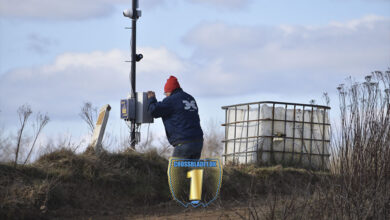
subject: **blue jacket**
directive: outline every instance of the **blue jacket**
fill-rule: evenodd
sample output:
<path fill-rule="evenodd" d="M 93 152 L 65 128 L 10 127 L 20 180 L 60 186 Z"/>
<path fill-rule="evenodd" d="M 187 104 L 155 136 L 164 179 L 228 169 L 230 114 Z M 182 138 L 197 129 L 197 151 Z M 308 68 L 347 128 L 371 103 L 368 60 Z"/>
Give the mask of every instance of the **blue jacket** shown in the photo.
<path fill-rule="evenodd" d="M 198 140 L 203 138 L 203 132 L 200 125 L 200 120 L 198 112 L 198 108 L 194 98 L 190 95 L 186 93 L 180 88 L 174 90 L 171 95 L 165 98 L 162 102 L 158 102 L 155 97 L 148 99 L 148 110 L 151 115 L 155 118 L 161 117 L 164 124 L 167 137 L 170 144 L 174 146 L 178 144 L 183 143 L 194 140 Z"/>

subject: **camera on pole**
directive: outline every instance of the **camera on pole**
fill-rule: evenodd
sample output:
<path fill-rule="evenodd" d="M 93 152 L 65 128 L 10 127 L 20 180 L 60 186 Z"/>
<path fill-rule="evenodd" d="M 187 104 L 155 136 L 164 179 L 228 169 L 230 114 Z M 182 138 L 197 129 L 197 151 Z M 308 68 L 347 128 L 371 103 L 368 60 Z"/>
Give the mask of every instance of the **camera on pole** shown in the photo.
<path fill-rule="evenodd" d="M 146 123 L 153 123 L 153 117 L 148 113 L 147 108 L 148 108 L 147 93 L 145 92 L 136 92 L 136 63 L 142 60 L 143 56 L 142 54 L 136 54 L 136 27 L 137 21 L 142 15 L 142 11 L 138 9 L 139 7 L 139 0 L 132 0 L 132 9 L 127 9 L 123 11 L 123 15 L 131 19 L 132 23 L 131 32 L 132 30 L 131 39 L 131 65 L 130 76 L 131 92 L 129 96 L 125 99 L 121 99 L 121 118 L 125 120 L 127 124 L 130 123 L 131 137 L 131 146 L 134 150 L 136 145 L 140 140 L 140 134 L 139 130 L 141 124 Z"/>

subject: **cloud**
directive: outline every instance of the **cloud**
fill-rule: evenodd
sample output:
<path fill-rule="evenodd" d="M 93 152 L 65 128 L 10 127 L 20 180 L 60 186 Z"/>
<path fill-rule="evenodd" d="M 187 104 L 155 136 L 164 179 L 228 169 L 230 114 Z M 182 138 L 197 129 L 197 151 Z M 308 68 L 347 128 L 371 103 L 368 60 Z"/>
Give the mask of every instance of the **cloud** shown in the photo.
<path fill-rule="evenodd" d="M 376 16 L 367 16 L 360 19 L 344 22 L 333 22 L 327 25 L 314 27 L 306 26 L 249 26 L 229 25 L 221 22 L 200 24 L 187 34 L 183 41 L 195 48 L 192 60 L 197 62 L 198 67 L 193 74 L 204 81 L 203 90 L 216 95 L 227 95 L 257 92 L 292 93 L 311 93 L 320 89 L 328 91 L 335 87 L 340 81 L 349 75 L 360 76 L 376 69 L 386 69 L 390 64 L 390 19 Z"/>
<path fill-rule="evenodd" d="M 132 1 L 126 0 L 85 0 L 81 1 L 75 0 L 69 0 L 65 1 L 61 0 L 0 0 L 0 13 L 2 17 L 44 19 L 73 20 L 77 20 L 97 17 L 101 17 L 109 15 L 114 11 L 115 5 L 122 4 L 130 5 Z M 145 0 L 140 3 L 142 7 L 150 8 L 165 4 L 166 0 Z"/>
<path fill-rule="evenodd" d="M 131 8 L 131 1 L 127 0 L 85 0 L 81 1 L 75 0 L 69 0 L 65 1 L 61 0 L 0 0 L 0 17 L 17 18 L 30 19 L 79 20 L 107 16 L 111 15 L 115 10 L 115 6 L 120 5 L 126 5 Z M 207 4 L 219 8 L 240 9 L 249 5 L 253 0 L 185 0 L 188 2 L 199 4 Z M 179 0 L 140 0 L 140 9 L 150 9 L 168 4 L 177 4 Z"/>
<path fill-rule="evenodd" d="M 14 70 L 0 76 L 0 108 L 3 115 L 8 114 L 13 115 L 17 108 L 24 103 L 29 103 L 34 109 L 45 112 L 49 112 L 51 116 L 63 118 L 77 117 L 81 104 L 85 101 L 90 101 L 104 104 L 126 98 L 130 90 L 129 76 L 130 64 L 123 62 L 129 59 L 128 52 L 117 50 L 112 50 L 107 52 L 98 51 L 90 53 L 66 53 L 59 56 L 53 63 L 33 68 L 22 68 Z M 157 89 L 162 88 L 169 73 L 176 72 L 182 72 L 185 68 L 179 59 L 165 48 L 138 48 L 146 56 L 138 66 L 137 82 L 137 91 L 145 91 L 152 88 Z"/>
<path fill-rule="evenodd" d="M 327 25 L 314 27 L 302 26 L 240 26 L 221 23 L 206 23 L 198 25 L 183 40 L 194 48 L 194 54 L 188 59 L 183 58 L 166 48 L 139 48 L 139 52 L 144 53 L 144 58 L 137 66 L 137 91 L 155 90 L 161 96 L 165 81 L 171 74 L 177 76 L 182 87 L 196 97 L 216 98 L 254 94 L 275 94 L 279 95 L 316 97 L 324 91 L 332 92 L 347 76 L 352 75 L 361 78 L 370 71 L 387 69 L 390 63 L 390 21 L 386 18 L 369 16 L 348 22 L 333 22 Z M 91 101 L 97 104 L 115 103 L 126 97 L 130 90 L 129 74 L 130 64 L 122 61 L 129 60 L 129 53 L 121 50 L 112 50 L 87 53 L 66 53 L 57 57 L 53 63 L 32 68 L 21 68 L 10 71 L 0 76 L 0 109 L 5 116 L 14 114 L 18 106 L 27 102 L 35 109 L 49 112 L 52 118 L 76 118 L 82 101 Z"/>

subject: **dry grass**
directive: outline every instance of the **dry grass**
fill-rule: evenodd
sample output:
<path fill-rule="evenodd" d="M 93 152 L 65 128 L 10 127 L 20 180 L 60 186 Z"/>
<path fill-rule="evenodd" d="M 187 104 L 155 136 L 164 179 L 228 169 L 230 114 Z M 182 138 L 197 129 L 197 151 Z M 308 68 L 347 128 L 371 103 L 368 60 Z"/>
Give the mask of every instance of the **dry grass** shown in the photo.
<path fill-rule="evenodd" d="M 376 71 L 365 78 L 365 82 L 361 83 L 356 83 L 351 81 L 346 85 L 339 86 L 341 118 L 341 128 L 338 140 L 335 145 L 336 153 L 333 159 L 333 173 L 335 177 L 332 181 L 323 183 L 330 186 L 328 191 L 318 193 L 318 196 L 322 199 L 320 204 L 325 207 L 330 207 L 325 214 L 331 216 L 335 216 L 340 219 L 385 219 L 389 217 L 390 201 L 390 161 L 390 71 L 382 72 Z"/>
<path fill-rule="evenodd" d="M 103 219 L 131 219 L 135 216 L 142 218 L 164 214 L 163 219 L 174 219 L 176 215 L 190 219 L 194 218 L 198 219 L 205 215 L 222 219 L 366 219 L 390 219 L 390 213 L 390 88 L 390 71 L 373 73 L 362 83 L 351 83 L 339 87 L 341 115 L 341 127 L 333 146 L 332 166 L 330 172 L 316 172 L 279 166 L 262 168 L 253 166 L 241 167 L 225 167 L 220 197 L 208 209 L 211 213 L 201 210 L 184 209 L 171 200 L 168 187 L 166 171 L 168 161 L 160 156 L 161 152 L 144 147 L 143 153 L 128 151 L 116 153 L 103 152 L 100 156 L 88 153 L 76 154 L 71 150 L 62 149 L 43 155 L 35 163 L 14 167 L 10 164 L 0 164 L 0 219 L 50 218 L 83 218 L 94 216 Z M 209 135 L 210 140 L 205 141 L 213 146 L 211 138 L 217 139 L 217 135 Z"/>
<path fill-rule="evenodd" d="M 136 206 L 147 206 L 170 200 L 169 190 L 167 184 L 161 184 L 167 182 L 166 170 L 167 161 L 153 152 L 141 154 L 135 152 L 111 154 L 104 153 L 98 157 L 87 154 L 76 155 L 70 150 L 63 149 L 43 156 L 31 165 L 14 168 L 8 164 L 1 164 L 0 169 L 0 219 L 13 218 L 20 218 L 25 215 L 46 216 L 48 210 L 49 215 L 69 215 L 69 210 L 75 213 L 80 212 L 85 213 L 85 210 L 93 210 L 94 213 L 132 209 Z"/>
<path fill-rule="evenodd" d="M 63 149 L 42 156 L 35 163 L 25 166 L 21 165 L 15 168 L 9 164 L 0 164 L 0 219 L 6 219 L 23 218 L 29 216 L 35 218 L 74 217 L 108 215 L 131 215 L 136 214 L 149 215 L 155 212 L 171 212 L 176 213 L 182 209 L 178 204 L 172 202 L 168 187 L 166 173 L 168 161 L 160 156 L 154 151 L 143 153 L 131 152 L 113 153 L 103 153 L 98 157 L 93 154 L 76 154 L 69 150 Z M 224 174 L 221 198 L 216 204 L 220 204 L 224 201 L 240 202 L 249 196 L 258 198 L 265 194 L 269 189 L 271 181 L 280 188 L 284 188 L 292 182 L 296 184 L 303 184 L 313 177 L 305 170 L 286 169 L 279 167 L 260 168 L 252 167 L 239 168 L 227 167 Z M 256 179 L 256 185 L 253 185 L 253 179 Z"/>
<path fill-rule="evenodd" d="M 331 160 L 331 172 L 327 175 L 320 175 L 313 173 L 316 184 L 307 183 L 307 187 L 303 189 L 297 186 L 295 181 L 290 185 L 281 186 L 274 185 L 267 189 L 267 195 L 263 201 L 257 202 L 249 196 L 251 202 L 247 206 L 248 211 L 246 216 L 239 216 L 243 219 L 390 219 L 390 112 L 390 71 L 382 72 L 376 71 L 365 78 L 365 82 L 359 83 L 349 81 L 347 85 L 342 85 L 338 88 L 340 97 L 341 123 L 340 130 L 333 146 L 333 156 Z"/>

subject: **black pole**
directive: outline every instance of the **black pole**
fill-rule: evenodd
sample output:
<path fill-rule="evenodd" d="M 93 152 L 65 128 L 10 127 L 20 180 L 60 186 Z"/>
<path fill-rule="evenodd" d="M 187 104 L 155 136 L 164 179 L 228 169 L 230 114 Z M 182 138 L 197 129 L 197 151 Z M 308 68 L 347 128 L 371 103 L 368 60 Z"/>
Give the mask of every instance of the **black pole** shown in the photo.
<path fill-rule="evenodd" d="M 137 0 L 132 0 L 132 27 L 131 48 L 131 78 L 131 98 L 136 100 L 136 23 L 138 18 L 137 13 Z M 136 121 L 134 118 L 131 122 L 131 146 L 134 150 L 135 149 L 136 141 L 135 133 L 136 129 Z M 136 107 L 137 102 L 135 100 L 135 109 Z"/>

